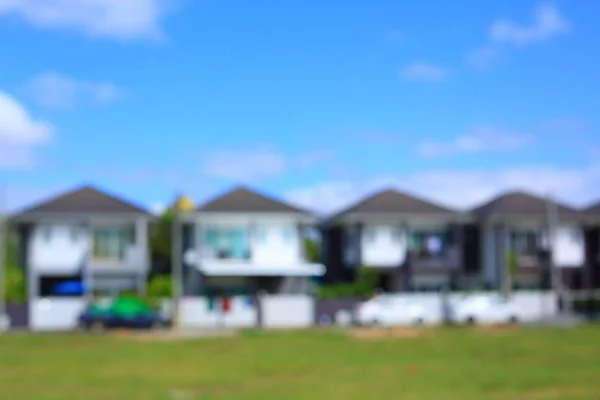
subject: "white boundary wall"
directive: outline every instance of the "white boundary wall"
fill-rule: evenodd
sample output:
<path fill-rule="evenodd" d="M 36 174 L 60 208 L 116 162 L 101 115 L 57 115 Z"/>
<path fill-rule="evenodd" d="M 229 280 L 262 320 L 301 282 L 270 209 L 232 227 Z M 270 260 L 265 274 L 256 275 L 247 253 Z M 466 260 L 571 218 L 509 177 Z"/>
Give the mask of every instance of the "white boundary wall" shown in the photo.
<path fill-rule="evenodd" d="M 86 305 L 86 300 L 83 298 L 56 298 L 49 297 L 38 299 L 31 299 L 29 303 L 29 326 L 32 331 L 57 331 L 72 330 L 77 328 L 79 315 L 82 313 Z"/>
<path fill-rule="evenodd" d="M 221 312 L 221 305 L 220 300 L 216 300 L 213 309 L 209 309 L 209 302 L 207 298 L 201 297 L 188 297 L 181 300 L 179 305 L 178 318 L 179 325 L 183 328 L 199 328 L 204 329 L 227 328 L 249 328 L 256 327 L 258 322 L 258 312 L 255 305 L 251 303 L 252 299 L 241 296 L 230 298 L 231 308 L 229 312 L 225 313 Z"/>
<path fill-rule="evenodd" d="M 304 328 L 314 325 L 315 319 L 315 300 L 312 296 L 306 295 L 268 295 L 260 298 L 260 302 L 262 313 L 262 327 L 267 328 Z"/>

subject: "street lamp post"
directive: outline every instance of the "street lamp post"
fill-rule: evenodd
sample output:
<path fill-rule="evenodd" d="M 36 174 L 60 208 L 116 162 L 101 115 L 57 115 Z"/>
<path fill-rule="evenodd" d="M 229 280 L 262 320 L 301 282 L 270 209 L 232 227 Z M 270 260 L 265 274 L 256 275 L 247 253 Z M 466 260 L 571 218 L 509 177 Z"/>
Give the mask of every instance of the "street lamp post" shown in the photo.
<path fill-rule="evenodd" d="M 8 233 L 7 235 L 8 226 L 5 214 L 5 200 L 4 189 L 0 187 L 0 332 L 8 330 L 10 323 L 7 313 L 6 300 L 6 262 Z"/>

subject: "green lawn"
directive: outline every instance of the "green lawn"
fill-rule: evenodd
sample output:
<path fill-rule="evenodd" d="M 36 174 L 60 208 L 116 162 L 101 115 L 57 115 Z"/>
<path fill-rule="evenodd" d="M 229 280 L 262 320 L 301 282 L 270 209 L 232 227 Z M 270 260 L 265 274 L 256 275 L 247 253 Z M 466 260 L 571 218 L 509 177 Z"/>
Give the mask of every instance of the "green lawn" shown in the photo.
<path fill-rule="evenodd" d="M 528 330 L 490 333 L 459 329 L 438 330 L 420 338 L 359 341 L 337 332 L 253 333 L 237 337 L 173 342 L 148 342 L 114 337 L 73 334 L 55 335 L 0 335 L 0 400 L 65 400 L 240 399 L 266 400 L 375 399 L 493 400 L 497 399 L 556 400 L 600 399 L 600 327 L 587 327 L 570 330 Z"/>

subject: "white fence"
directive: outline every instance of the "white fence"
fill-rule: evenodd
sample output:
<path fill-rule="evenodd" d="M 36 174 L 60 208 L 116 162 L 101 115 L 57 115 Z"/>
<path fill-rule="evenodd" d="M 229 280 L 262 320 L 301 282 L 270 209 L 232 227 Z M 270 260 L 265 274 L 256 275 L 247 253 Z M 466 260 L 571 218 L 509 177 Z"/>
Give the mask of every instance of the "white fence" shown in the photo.
<path fill-rule="evenodd" d="M 211 305 L 208 299 L 203 297 L 191 297 L 182 299 L 179 304 L 177 319 L 180 327 L 185 328 L 211 329 L 220 328 L 303 328 L 315 325 L 323 320 L 325 301 L 316 299 L 308 295 L 266 295 L 256 299 L 241 296 L 231 298 L 229 311 L 224 312 L 219 301 Z M 48 298 L 33 300 L 29 303 L 29 327 L 33 330 L 71 330 L 77 326 L 77 318 L 85 306 L 85 299 Z M 533 321 L 556 315 L 559 311 L 556 295 L 549 292 L 535 292 L 520 291 L 513 293 L 511 300 L 520 311 L 519 321 Z M 444 308 L 452 308 L 462 300 L 468 298 L 469 294 L 453 293 L 444 298 L 440 293 L 408 293 L 394 295 L 427 310 L 426 323 L 437 324 L 444 322 Z M 328 315 L 332 316 L 341 311 L 351 311 L 352 307 L 340 300 L 339 305 L 328 306 Z M 479 293 L 478 296 L 493 296 L 495 293 Z M 335 318 L 329 318 L 332 323 L 336 323 Z"/>
<path fill-rule="evenodd" d="M 180 304 L 179 311 L 179 322 L 181 327 L 188 328 L 249 328 L 253 327 L 270 328 L 301 328 L 308 327 L 318 324 L 322 319 L 322 314 L 319 310 L 319 301 L 308 295 L 270 295 L 260 297 L 257 305 L 248 298 L 233 298 L 231 308 L 228 312 L 222 312 L 218 303 L 211 310 L 206 299 L 201 297 L 183 299 Z M 523 322 L 531 322 L 556 315 L 559 311 L 557 298 L 555 294 L 548 292 L 519 291 L 512 294 L 510 300 L 519 311 L 519 320 Z M 427 324 L 434 325 L 443 323 L 446 317 L 444 310 L 454 308 L 459 302 L 469 298 L 472 294 L 462 293 L 451 293 L 446 298 L 438 293 L 406 293 L 392 296 L 405 300 L 425 310 L 426 314 L 424 319 Z M 341 306 L 334 310 L 329 310 L 329 315 L 344 314 L 337 311 L 351 312 L 353 310 Z M 495 296 L 497 293 L 478 293 L 477 296 Z M 331 324 L 344 323 L 333 318 Z"/>

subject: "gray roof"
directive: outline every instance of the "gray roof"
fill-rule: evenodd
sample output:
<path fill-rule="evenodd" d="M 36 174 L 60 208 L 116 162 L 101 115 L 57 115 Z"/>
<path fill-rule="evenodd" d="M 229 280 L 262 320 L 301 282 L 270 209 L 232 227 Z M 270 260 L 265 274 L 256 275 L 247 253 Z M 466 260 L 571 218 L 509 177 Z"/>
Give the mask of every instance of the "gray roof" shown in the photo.
<path fill-rule="evenodd" d="M 311 214 L 310 212 L 274 198 L 242 186 L 239 186 L 199 206 L 196 211 L 203 212 L 249 212 L 272 213 L 278 213 Z"/>
<path fill-rule="evenodd" d="M 549 203 L 547 199 L 522 191 L 514 191 L 500 195 L 485 203 L 471 210 L 470 213 L 476 217 L 485 218 L 495 216 L 547 216 Z M 574 208 L 555 201 L 551 201 L 559 215 L 568 216 L 577 216 L 581 213 Z"/>
<path fill-rule="evenodd" d="M 600 202 L 597 202 L 588 207 L 583 210 L 583 213 L 590 215 L 600 215 Z"/>
<path fill-rule="evenodd" d="M 29 207 L 21 211 L 12 217 L 20 218 L 43 214 L 121 214 L 125 213 L 132 214 L 148 214 L 148 211 L 140 206 L 116 196 L 100 190 L 90 185 L 86 185 L 58 195 Z"/>
<path fill-rule="evenodd" d="M 360 214 L 371 214 L 375 215 L 380 214 L 433 215 L 454 215 L 459 213 L 449 208 L 418 197 L 414 195 L 392 189 L 387 189 L 373 194 L 328 218 L 324 223 L 330 223 L 337 219 L 353 213 Z"/>

